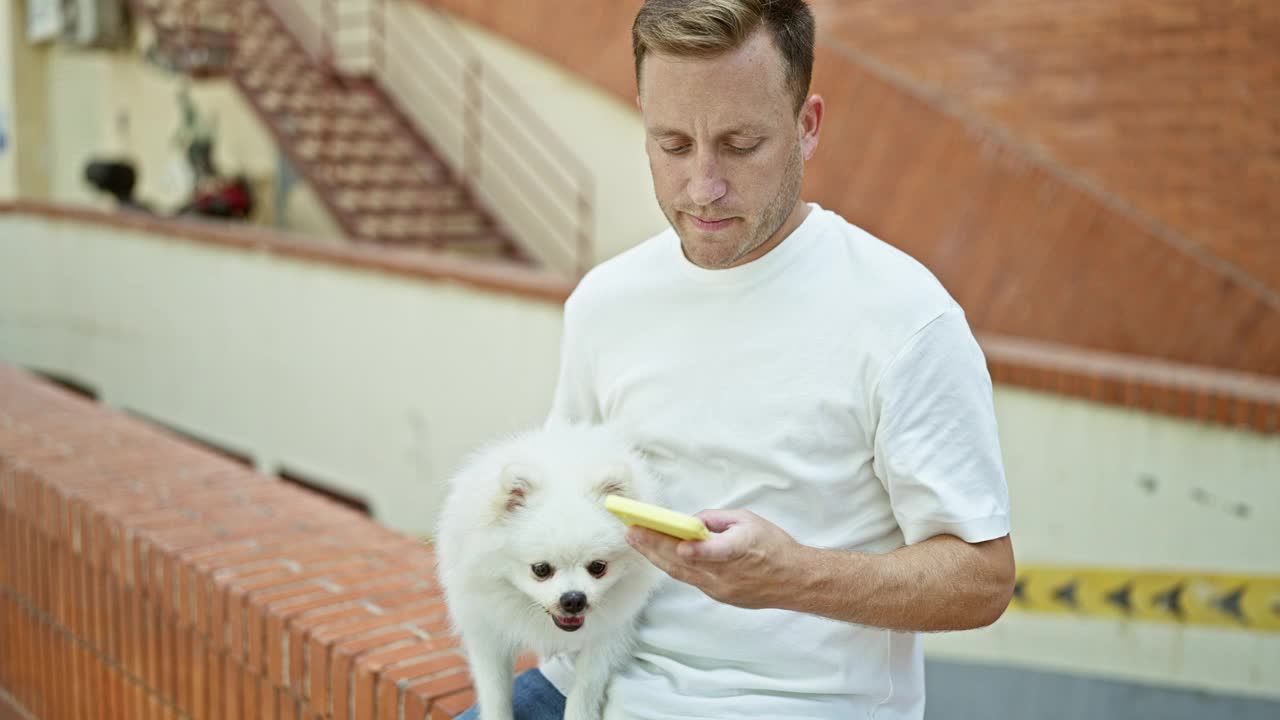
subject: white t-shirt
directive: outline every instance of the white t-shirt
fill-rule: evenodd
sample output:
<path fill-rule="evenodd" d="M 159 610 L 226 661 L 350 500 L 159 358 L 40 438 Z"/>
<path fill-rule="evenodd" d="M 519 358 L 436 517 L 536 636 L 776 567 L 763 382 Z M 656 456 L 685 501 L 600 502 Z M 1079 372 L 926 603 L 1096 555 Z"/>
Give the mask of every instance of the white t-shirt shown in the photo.
<path fill-rule="evenodd" d="M 592 269 L 565 304 L 561 374 L 550 415 L 581 422 L 607 420 L 630 432 L 662 478 L 666 505 L 687 514 L 710 508 L 745 508 L 776 524 L 805 545 L 882 553 L 947 532 L 973 543 L 1008 534 L 1008 502 L 987 366 L 961 309 L 927 268 L 835 214 L 813 204 L 803 223 L 775 249 L 751 263 L 724 270 L 705 270 L 688 261 L 671 229 Z M 790 611 L 741 609 L 712 600 L 697 589 L 667 578 L 641 617 L 634 660 L 611 681 L 606 718 L 923 718 L 923 657 L 919 635 L 865 627 Z M 544 661 L 542 671 L 564 693 L 572 685 L 572 665 L 566 657 Z"/>

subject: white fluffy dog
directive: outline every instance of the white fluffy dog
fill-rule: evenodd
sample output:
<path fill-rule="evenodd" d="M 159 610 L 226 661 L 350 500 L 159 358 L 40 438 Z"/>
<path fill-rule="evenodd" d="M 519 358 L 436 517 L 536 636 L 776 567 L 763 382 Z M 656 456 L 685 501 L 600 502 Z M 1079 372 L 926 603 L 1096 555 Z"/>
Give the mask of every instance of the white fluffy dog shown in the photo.
<path fill-rule="evenodd" d="M 513 662 L 519 652 L 530 649 L 542 657 L 564 652 L 577 652 L 574 684 L 567 698 L 565 720 L 600 718 L 609 678 L 631 651 L 633 623 L 662 574 L 625 542 L 625 526 L 604 508 L 603 499 L 610 492 L 646 502 L 657 502 L 657 484 L 631 446 L 608 427 L 561 425 L 530 431 L 481 450 L 452 478 L 436 536 L 438 565 L 451 616 L 468 657 L 482 720 L 504 720 L 512 717 Z"/>

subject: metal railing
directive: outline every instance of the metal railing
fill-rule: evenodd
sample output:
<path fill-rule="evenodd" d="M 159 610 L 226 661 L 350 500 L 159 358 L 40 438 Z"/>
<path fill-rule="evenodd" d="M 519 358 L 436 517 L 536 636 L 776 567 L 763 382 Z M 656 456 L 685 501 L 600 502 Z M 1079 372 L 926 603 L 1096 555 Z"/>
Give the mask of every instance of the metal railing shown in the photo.
<path fill-rule="evenodd" d="M 448 16 L 429 7 L 421 0 L 265 0 L 289 27 L 306 50 L 338 76 L 371 78 L 379 84 L 432 142 L 468 186 L 531 252 L 556 267 L 581 275 L 592 266 L 595 225 L 595 178 L 589 169 L 512 84 L 503 78 Z"/>

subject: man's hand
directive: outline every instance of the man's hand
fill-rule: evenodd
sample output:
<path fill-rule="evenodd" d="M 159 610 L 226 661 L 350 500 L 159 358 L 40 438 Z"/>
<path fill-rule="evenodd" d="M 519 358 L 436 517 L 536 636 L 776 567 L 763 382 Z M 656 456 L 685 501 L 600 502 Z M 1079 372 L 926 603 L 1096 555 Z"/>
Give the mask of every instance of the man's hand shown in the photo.
<path fill-rule="evenodd" d="M 636 526 L 627 531 L 627 541 L 654 564 L 675 579 L 697 587 L 714 600 L 745 608 L 776 608 L 803 612 L 863 625 L 903 631 L 922 632 L 972 629 L 993 623 L 1005 611 L 1012 594 L 1016 568 L 1009 536 L 972 544 L 947 533 L 883 554 L 812 548 L 798 543 L 786 531 L 746 510 L 713 510 L 697 513 L 714 535 L 706 541 L 683 541 Z"/>
<path fill-rule="evenodd" d="M 696 514 L 713 533 L 711 538 L 701 541 L 684 541 L 638 526 L 629 528 L 627 541 L 655 565 L 677 580 L 693 585 L 715 600 L 744 608 L 778 607 L 789 585 L 787 577 L 797 569 L 801 546 L 785 531 L 751 512 L 743 510 L 707 510 Z"/>

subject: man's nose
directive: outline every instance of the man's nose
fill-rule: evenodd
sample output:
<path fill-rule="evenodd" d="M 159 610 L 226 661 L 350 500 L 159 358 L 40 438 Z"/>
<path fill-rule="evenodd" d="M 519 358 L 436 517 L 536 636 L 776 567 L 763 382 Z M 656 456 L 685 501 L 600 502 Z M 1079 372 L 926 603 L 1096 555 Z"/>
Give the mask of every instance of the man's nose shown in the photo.
<path fill-rule="evenodd" d="M 727 181 L 723 178 L 714 155 L 710 153 L 700 153 L 694 162 L 693 176 L 690 181 L 689 190 L 690 200 L 698 206 L 703 207 L 709 206 L 724 197 L 727 192 Z"/>

